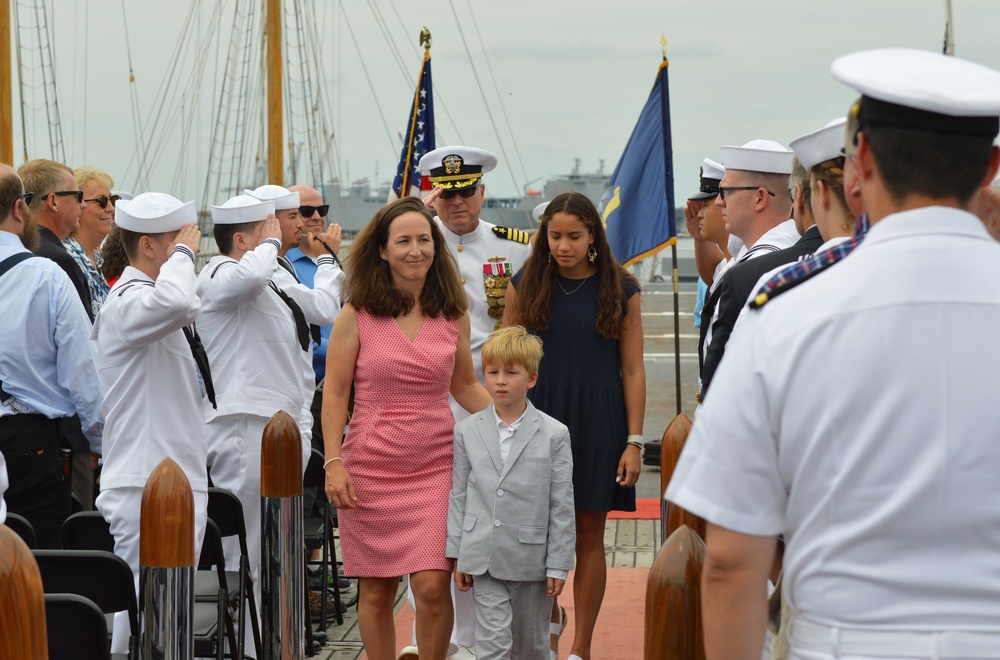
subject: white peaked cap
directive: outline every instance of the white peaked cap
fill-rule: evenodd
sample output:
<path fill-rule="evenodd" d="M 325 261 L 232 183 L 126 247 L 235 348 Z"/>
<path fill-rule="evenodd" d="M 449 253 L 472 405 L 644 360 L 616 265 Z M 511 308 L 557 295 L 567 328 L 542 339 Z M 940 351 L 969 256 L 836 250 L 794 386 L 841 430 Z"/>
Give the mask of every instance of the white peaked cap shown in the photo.
<path fill-rule="evenodd" d="M 708 158 L 704 158 L 703 160 L 701 176 L 704 178 L 721 180 L 724 176 L 726 171 L 726 167 L 719 163 Z"/>
<path fill-rule="evenodd" d="M 791 147 L 805 170 L 809 170 L 820 163 L 833 159 L 841 155 L 844 150 L 846 117 L 841 117 L 830 122 L 824 127 L 796 138 L 789 143 Z"/>
<path fill-rule="evenodd" d="M 1000 72 L 972 62 L 934 52 L 904 48 L 885 48 L 854 53 L 843 56 L 833 62 L 831 72 L 834 78 L 868 97 L 902 106 L 954 117 L 1000 117 Z"/>
<path fill-rule="evenodd" d="M 287 189 L 279 185 L 268 184 L 257 188 L 253 190 L 243 190 L 244 194 L 255 198 L 262 201 L 269 201 L 273 202 L 275 211 L 277 211 L 300 208 L 300 196 L 299 192 L 291 192 Z"/>
<path fill-rule="evenodd" d="M 197 223 L 197 214 L 194 200 L 185 203 L 168 194 L 152 192 L 139 194 L 130 200 L 121 200 L 116 204 L 115 223 L 125 230 L 150 234 L 177 231 L 187 224 Z"/>
<path fill-rule="evenodd" d="M 725 145 L 721 147 L 723 164 L 727 170 L 740 170 L 767 173 L 790 174 L 792 170 L 792 161 L 794 153 L 779 143 L 769 140 L 757 139 L 740 146 Z"/>
<path fill-rule="evenodd" d="M 726 172 L 726 168 L 721 164 L 714 161 L 708 158 L 704 158 L 700 170 L 699 192 L 687 198 L 696 201 L 709 199 L 715 197 L 719 192 L 719 185 Z"/>
<path fill-rule="evenodd" d="M 539 222 L 545 210 L 551 202 L 544 202 L 537 205 L 532 211 L 532 215 L 536 222 Z"/>
<path fill-rule="evenodd" d="M 211 206 L 212 221 L 216 224 L 241 224 L 266 220 L 268 216 L 274 213 L 275 205 L 273 201 L 263 201 L 248 195 L 239 195 L 228 200 L 221 206 Z"/>

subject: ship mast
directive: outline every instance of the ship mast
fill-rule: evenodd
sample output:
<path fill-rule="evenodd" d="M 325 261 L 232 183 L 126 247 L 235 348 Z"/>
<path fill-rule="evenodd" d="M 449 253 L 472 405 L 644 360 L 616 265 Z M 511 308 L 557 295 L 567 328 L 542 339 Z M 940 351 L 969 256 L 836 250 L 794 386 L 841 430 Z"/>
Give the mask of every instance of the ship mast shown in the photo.
<path fill-rule="evenodd" d="M 267 0 L 266 33 L 267 55 L 267 108 L 268 152 L 268 184 L 283 185 L 283 151 L 282 60 L 281 56 L 282 40 L 281 0 Z"/>
<path fill-rule="evenodd" d="M 10 3 L 6 0 L 0 0 L 0 78 L 3 82 L 0 86 L 0 162 L 13 165 L 13 124 L 12 101 L 11 38 Z"/>

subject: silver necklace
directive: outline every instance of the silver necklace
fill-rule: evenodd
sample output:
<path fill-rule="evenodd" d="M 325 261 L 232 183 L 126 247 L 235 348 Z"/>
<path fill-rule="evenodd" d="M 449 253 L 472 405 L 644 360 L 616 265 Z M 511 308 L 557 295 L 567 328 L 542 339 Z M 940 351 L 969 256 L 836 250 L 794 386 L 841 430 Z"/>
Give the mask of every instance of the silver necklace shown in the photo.
<path fill-rule="evenodd" d="M 576 292 L 579 291 L 589 278 L 591 276 L 590 274 L 582 279 L 579 285 L 571 291 L 567 291 L 563 286 L 557 277 L 557 283 L 566 296 L 571 295 Z"/>

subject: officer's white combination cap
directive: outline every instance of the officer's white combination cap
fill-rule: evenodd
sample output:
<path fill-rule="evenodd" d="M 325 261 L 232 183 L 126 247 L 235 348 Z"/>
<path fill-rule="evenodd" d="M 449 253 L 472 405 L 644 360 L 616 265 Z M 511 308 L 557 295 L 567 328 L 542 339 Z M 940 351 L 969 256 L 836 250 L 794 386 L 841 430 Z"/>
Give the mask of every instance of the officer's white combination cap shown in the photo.
<path fill-rule="evenodd" d="M 498 160 L 495 154 L 486 150 L 458 145 L 438 148 L 427 153 L 419 160 L 418 166 L 422 175 L 427 176 L 434 186 L 445 189 L 459 189 L 477 185 L 483 174 L 490 172 L 497 166 Z"/>
<path fill-rule="evenodd" d="M 954 57 L 916 49 L 888 48 L 860 52 L 842 56 L 833 62 L 831 71 L 834 78 L 861 93 L 862 99 L 851 111 L 857 113 L 861 132 L 868 126 L 881 126 L 957 135 L 995 137 L 1000 127 L 1000 73 L 984 66 Z"/>
<path fill-rule="evenodd" d="M 533 217 L 536 222 L 540 221 L 541 217 L 550 203 L 551 202 L 544 202 L 539 204 L 533 209 L 532 214 Z"/>
<path fill-rule="evenodd" d="M 824 127 L 801 136 L 791 141 L 790 146 L 806 171 L 821 163 L 836 158 L 842 154 L 844 146 L 844 133 L 846 122 L 846 117 L 841 117 L 830 122 Z"/>
<path fill-rule="evenodd" d="M 725 174 L 726 169 L 722 164 L 705 157 L 703 163 L 700 169 L 700 182 L 699 192 L 689 197 L 690 200 L 703 200 L 711 198 L 718 194 L 721 181 Z"/>
<path fill-rule="evenodd" d="M 241 224 L 262 221 L 275 212 L 275 205 L 273 201 L 263 201 L 248 195 L 240 195 L 229 199 L 222 206 L 211 206 L 211 213 L 214 224 L 226 225 Z"/>
<path fill-rule="evenodd" d="M 277 211 L 300 208 L 300 196 L 299 192 L 292 192 L 281 186 L 271 184 L 267 184 L 259 187 L 253 190 L 243 190 L 244 194 L 262 201 L 268 201 L 273 202 L 275 211 Z"/>
<path fill-rule="evenodd" d="M 140 194 L 129 200 L 121 200 L 116 203 L 115 214 L 115 223 L 125 230 L 150 234 L 177 231 L 187 224 L 197 223 L 197 214 L 194 200 L 185 203 L 170 195 L 163 193 L 150 192 Z"/>
<path fill-rule="evenodd" d="M 725 145 L 721 147 L 723 164 L 726 170 L 741 170 L 766 173 L 791 174 L 792 168 L 793 152 L 777 142 L 769 140 L 757 139 L 740 146 Z"/>

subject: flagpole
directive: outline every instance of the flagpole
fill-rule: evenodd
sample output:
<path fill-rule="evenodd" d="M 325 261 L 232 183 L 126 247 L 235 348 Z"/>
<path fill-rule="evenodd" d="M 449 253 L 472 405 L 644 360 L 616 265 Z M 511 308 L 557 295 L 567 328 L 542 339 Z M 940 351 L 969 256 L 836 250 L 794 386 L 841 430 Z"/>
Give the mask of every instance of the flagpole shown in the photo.
<path fill-rule="evenodd" d="M 675 373 L 676 411 L 678 415 L 682 413 L 682 391 L 680 357 L 680 325 L 679 302 L 679 280 L 677 246 L 678 241 L 674 240 L 671 246 L 674 324 Z M 672 169 L 670 165 L 671 154 L 665 150 L 664 156 L 667 162 L 666 173 L 666 189 L 669 190 L 673 183 L 672 178 Z M 669 66 L 667 55 L 667 41 L 664 34 L 660 41 L 662 48 L 663 66 Z M 668 213 L 676 213 L 675 208 L 668 208 Z"/>

